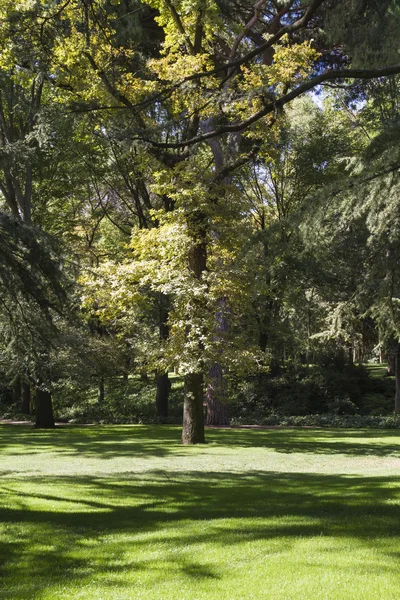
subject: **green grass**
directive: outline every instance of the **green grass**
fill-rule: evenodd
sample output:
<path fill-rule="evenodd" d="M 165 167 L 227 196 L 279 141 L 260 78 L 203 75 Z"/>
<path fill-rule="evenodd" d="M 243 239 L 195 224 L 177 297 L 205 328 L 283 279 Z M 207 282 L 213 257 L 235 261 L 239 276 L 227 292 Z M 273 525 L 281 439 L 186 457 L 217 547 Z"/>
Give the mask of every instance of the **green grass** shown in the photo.
<path fill-rule="evenodd" d="M 3 600 L 56 599 L 226 600 L 249 599 L 293 600 L 352 599 L 397 600 L 400 594 L 400 433 L 395 431 L 303 430 L 208 430 L 208 446 L 186 447 L 179 446 L 179 428 L 134 426 L 65 428 L 47 432 L 3 425 L 0 429 L 0 596 Z"/>
<path fill-rule="evenodd" d="M 370 377 L 374 379 L 388 378 L 387 371 L 387 367 L 386 363 L 384 364 L 366 364 L 364 365 L 368 372 Z M 389 378 L 392 379 L 392 377 Z"/>

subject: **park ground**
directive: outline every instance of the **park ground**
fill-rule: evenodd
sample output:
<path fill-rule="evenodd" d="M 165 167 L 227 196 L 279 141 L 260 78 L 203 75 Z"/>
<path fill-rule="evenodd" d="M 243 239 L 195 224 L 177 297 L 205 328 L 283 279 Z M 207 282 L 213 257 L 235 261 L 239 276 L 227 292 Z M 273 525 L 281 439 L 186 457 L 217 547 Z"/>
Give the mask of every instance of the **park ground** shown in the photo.
<path fill-rule="evenodd" d="M 4 600 L 93 600 L 201 600 L 205 599 L 338 600 L 396 600 L 400 595 L 400 431 L 312 429 L 208 429 L 206 446 L 183 447 L 179 443 L 179 427 L 170 426 L 107 426 L 65 427 L 50 431 L 36 431 L 27 426 L 0 425 L 0 597 Z"/>

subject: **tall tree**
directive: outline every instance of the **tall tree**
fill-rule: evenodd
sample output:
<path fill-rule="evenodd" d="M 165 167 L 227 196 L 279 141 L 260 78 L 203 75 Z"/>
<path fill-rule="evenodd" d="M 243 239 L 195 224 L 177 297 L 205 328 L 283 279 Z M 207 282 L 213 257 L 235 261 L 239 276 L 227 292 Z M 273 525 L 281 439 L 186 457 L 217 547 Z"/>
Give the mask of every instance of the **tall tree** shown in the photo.
<path fill-rule="evenodd" d="M 236 196 L 229 177 L 257 153 L 266 130 L 278 126 L 280 111 L 297 97 L 328 81 L 382 77 L 400 72 L 400 67 L 382 59 L 364 68 L 348 66 L 352 49 L 338 24 L 343 4 L 324 0 L 274 2 L 269 0 L 236 4 L 236 12 L 227 3 L 208 0 L 149 0 L 138 5 L 134 18 L 145 13 L 158 26 L 150 58 L 142 43 L 135 44 L 125 33 L 129 23 L 128 2 L 115 7 L 105 0 L 73 0 L 54 8 L 39 0 L 30 11 L 22 2 L 13 13 L 6 2 L 2 30 L 9 28 L 15 38 L 33 30 L 30 68 L 35 70 L 40 57 L 45 60 L 47 78 L 59 92 L 63 102 L 80 110 L 96 111 L 101 115 L 100 130 L 111 126 L 111 113 L 122 111 L 129 115 L 124 133 L 151 160 L 157 163 L 155 190 L 176 202 L 173 218 L 164 213 L 157 216 L 164 226 L 157 228 L 158 248 L 162 255 L 178 252 L 176 264 L 184 275 L 170 320 L 171 346 L 180 342 L 181 368 L 185 375 L 184 423 L 182 438 L 183 443 L 200 443 L 204 441 L 203 404 L 203 381 L 221 343 L 220 335 L 215 335 L 215 315 L 226 305 L 229 318 L 233 304 L 217 280 L 229 271 L 229 264 L 220 253 L 223 247 L 218 241 L 224 223 L 229 219 L 231 198 Z M 379 15 L 379 25 L 371 24 L 377 46 L 375 56 L 381 51 L 387 30 L 392 34 L 400 21 L 396 3 L 354 0 L 350 12 L 356 14 L 362 4 L 363 27 L 370 16 Z M 152 291 L 163 292 L 169 286 L 165 278 L 153 276 Z M 165 232 L 172 227 L 178 238 L 165 250 Z M 329 27 L 330 37 L 320 33 Z M 115 139 L 122 131 L 115 127 Z M 147 257 L 151 260 L 152 250 L 147 249 Z"/>

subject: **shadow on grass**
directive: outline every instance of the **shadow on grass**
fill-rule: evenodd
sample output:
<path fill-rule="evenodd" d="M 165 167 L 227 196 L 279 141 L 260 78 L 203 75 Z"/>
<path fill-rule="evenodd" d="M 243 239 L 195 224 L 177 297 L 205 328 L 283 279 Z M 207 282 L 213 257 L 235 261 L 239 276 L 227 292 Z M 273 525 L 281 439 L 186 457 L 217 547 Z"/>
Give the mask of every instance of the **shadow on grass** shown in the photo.
<path fill-rule="evenodd" d="M 145 458 L 186 455 L 191 450 L 180 445 L 180 428 L 175 426 L 96 426 L 84 428 L 67 427 L 54 430 L 35 430 L 29 427 L 15 427 L 3 424 L 0 428 L 0 453 L 33 454 L 49 451 L 67 455 L 79 455 L 87 457 L 100 457 L 105 460 L 117 457 L 139 456 Z M 351 456 L 400 456 L 400 430 L 369 430 L 315 429 L 299 430 L 287 429 L 265 430 L 212 429 L 206 432 L 207 442 L 212 445 L 240 448 L 267 448 L 279 453 L 341 454 Z M 390 442 L 385 442 L 385 438 L 390 438 Z"/>
<path fill-rule="evenodd" d="M 354 476 L 264 472 L 235 474 L 222 472 L 210 474 L 150 471 L 143 476 L 126 479 L 108 478 L 69 477 L 23 480 L 23 489 L 15 480 L 5 481 L 1 487 L 0 518 L 4 530 L 0 547 L 0 577 L 5 599 L 39 598 L 42 592 L 66 583 L 84 586 L 94 579 L 100 579 L 102 585 L 124 586 L 137 573 L 150 573 L 153 582 L 168 577 L 184 576 L 192 580 L 219 579 L 221 575 L 218 563 L 211 565 L 195 557 L 197 547 L 224 548 L 264 540 L 268 541 L 270 551 L 289 551 L 298 539 L 321 536 L 356 540 L 367 547 L 375 547 L 384 555 L 387 540 L 400 534 L 399 510 L 400 478 L 366 478 Z M 399 557 L 391 546 L 388 550 L 388 560 Z M 393 572 L 397 571 L 397 561 L 393 560 Z"/>

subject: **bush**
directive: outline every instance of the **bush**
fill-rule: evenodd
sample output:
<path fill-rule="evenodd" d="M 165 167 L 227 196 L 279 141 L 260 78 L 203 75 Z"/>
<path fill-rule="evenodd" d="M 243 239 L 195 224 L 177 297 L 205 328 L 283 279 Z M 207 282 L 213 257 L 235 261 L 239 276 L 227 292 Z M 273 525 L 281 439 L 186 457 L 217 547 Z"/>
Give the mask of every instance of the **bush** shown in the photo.
<path fill-rule="evenodd" d="M 372 385 L 365 367 L 344 365 L 340 371 L 334 366 L 315 365 L 315 366 L 289 364 L 287 368 L 277 377 L 272 377 L 267 375 L 250 377 L 245 380 L 232 383 L 230 399 L 230 414 L 235 417 L 245 416 L 257 419 L 269 412 L 275 412 L 281 415 L 300 416 L 310 414 L 332 412 L 336 414 L 356 414 L 359 410 L 359 405 L 363 396 Z"/>
<path fill-rule="evenodd" d="M 380 416 L 346 415 L 320 414 L 315 414 L 303 416 L 280 416 L 276 414 L 266 415 L 259 423 L 248 423 L 244 420 L 236 419 L 232 419 L 231 425 L 260 425 L 267 426 L 314 427 L 347 428 L 367 428 L 390 429 L 400 429 L 400 415 Z"/>
<path fill-rule="evenodd" d="M 97 401 L 97 390 L 93 387 L 78 393 L 74 401 L 73 389 L 67 388 L 65 396 L 61 388 L 55 395 L 55 415 L 57 420 L 79 423 L 123 424 L 128 423 L 181 423 L 183 401 L 179 381 L 174 381 L 170 392 L 168 417 L 160 417 L 156 415 L 155 404 L 156 385 L 154 381 L 142 381 L 141 379 L 132 377 L 125 383 L 119 378 L 110 378 L 105 384 L 105 400 L 100 406 Z"/>

